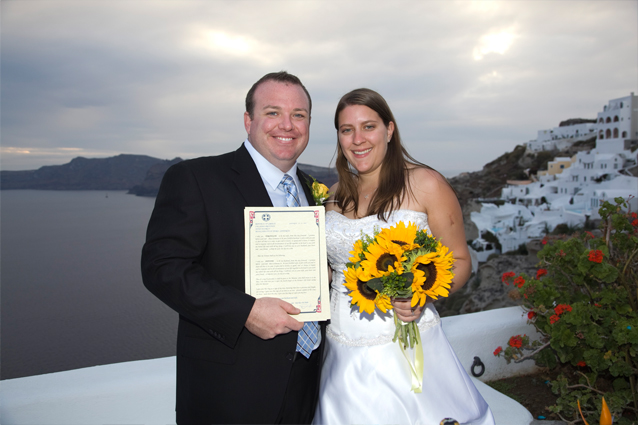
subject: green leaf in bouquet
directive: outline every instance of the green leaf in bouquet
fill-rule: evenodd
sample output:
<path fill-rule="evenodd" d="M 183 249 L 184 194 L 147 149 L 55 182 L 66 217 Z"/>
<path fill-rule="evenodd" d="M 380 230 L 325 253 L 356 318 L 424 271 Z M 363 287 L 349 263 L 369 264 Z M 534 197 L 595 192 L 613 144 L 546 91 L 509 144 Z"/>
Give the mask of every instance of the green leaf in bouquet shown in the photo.
<path fill-rule="evenodd" d="M 405 282 L 404 287 L 408 288 L 412 285 L 414 278 L 414 274 L 411 272 L 407 272 L 402 274 L 405 279 Z"/>
<path fill-rule="evenodd" d="M 379 292 L 383 292 L 384 286 L 381 278 L 373 278 L 366 282 L 367 286 L 370 288 Z"/>

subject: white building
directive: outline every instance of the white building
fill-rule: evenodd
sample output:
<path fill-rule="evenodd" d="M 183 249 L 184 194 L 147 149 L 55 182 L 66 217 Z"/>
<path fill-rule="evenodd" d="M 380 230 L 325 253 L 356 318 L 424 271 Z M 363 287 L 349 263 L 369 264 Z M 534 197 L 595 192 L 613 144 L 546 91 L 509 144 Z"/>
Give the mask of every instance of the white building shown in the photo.
<path fill-rule="evenodd" d="M 638 97 L 633 92 L 628 96 L 621 98 L 610 100 L 608 105 L 604 106 L 603 111 L 598 113 L 596 126 L 597 136 L 597 149 L 601 152 L 618 152 L 626 149 L 624 140 L 629 139 L 638 139 Z"/>
<path fill-rule="evenodd" d="M 561 150 L 566 148 L 576 141 L 583 140 L 596 136 L 598 142 L 605 140 L 596 147 L 602 152 L 615 152 L 626 148 L 624 141 L 628 139 L 638 139 L 638 98 L 633 92 L 628 96 L 611 100 L 603 107 L 603 111 L 597 114 L 596 123 L 581 123 L 561 126 L 539 131 L 535 140 L 530 140 L 527 144 L 527 149 L 532 152 L 557 149 Z"/>
<path fill-rule="evenodd" d="M 598 115 L 597 124 L 580 124 L 561 128 L 574 127 L 568 131 L 553 133 L 547 130 L 540 130 L 538 140 L 528 143 L 528 149 L 535 151 L 557 148 L 556 140 L 575 140 L 576 130 L 580 136 L 582 130 L 586 128 L 588 138 L 593 133 L 597 135 L 596 146 L 593 150 L 580 152 L 570 158 L 558 157 L 548 163 L 548 170 L 539 172 L 536 181 L 525 184 L 511 184 L 502 189 L 501 198 L 512 203 L 497 207 L 493 205 L 484 205 L 480 213 L 472 213 L 472 221 L 477 225 L 479 233 L 486 230 L 495 233 L 505 252 L 517 249 L 519 245 L 532 239 L 542 237 L 545 232 L 562 223 L 572 226 L 582 225 L 589 219 L 599 219 L 598 210 L 604 201 L 614 202 L 614 198 L 621 197 L 628 200 L 631 211 L 638 211 L 638 178 L 631 175 L 624 169 L 638 165 L 638 150 L 630 151 L 631 138 L 638 139 L 638 97 L 632 93 L 627 97 L 611 100 Z M 569 139 L 556 138 L 570 133 L 574 136 Z"/>
<path fill-rule="evenodd" d="M 546 130 L 539 130 L 536 140 L 530 140 L 527 144 L 527 149 L 533 152 L 556 149 L 561 150 L 567 148 L 576 141 L 585 140 L 595 136 L 597 129 L 597 124 L 591 123 L 582 123 L 556 127 Z"/>

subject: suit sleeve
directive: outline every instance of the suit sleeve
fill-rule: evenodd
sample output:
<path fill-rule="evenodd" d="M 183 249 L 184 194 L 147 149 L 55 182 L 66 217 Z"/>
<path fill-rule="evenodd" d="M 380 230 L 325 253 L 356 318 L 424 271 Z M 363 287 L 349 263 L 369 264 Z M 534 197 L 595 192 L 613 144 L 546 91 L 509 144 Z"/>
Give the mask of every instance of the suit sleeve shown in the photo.
<path fill-rule="evenodd" d="M 150 292 L 182 316 L 197 324 L 212 336 L 232 348 L 236 343 L 254 303 L 254 298 L 229 285 L 223 285 L 211 276 L 210 268 L 203 265 L 207 244 L 214 242 L 208 240 L 208 219 L 199 182 L 189 167 L 182 163 L 170 167 L 164 176 L 148 226 L 146 242 L 142 251 L 142 276 L 144 284 Z"/>

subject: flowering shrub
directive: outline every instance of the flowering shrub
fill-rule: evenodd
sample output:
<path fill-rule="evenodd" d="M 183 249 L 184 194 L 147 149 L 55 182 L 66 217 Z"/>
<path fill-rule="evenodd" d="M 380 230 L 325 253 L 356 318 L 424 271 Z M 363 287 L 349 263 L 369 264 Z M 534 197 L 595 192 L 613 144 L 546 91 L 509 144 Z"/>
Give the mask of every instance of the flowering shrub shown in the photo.
<path fill-rule="evenodd" d="M 626 214 L 621 208 L 628 206 L 622 198 L 615 198 L 615 205 L 606 201 L 600 209 L 602 237 L 595 237 L 590 231 L 562 240 L 547 240 L 538 255 L 541 267 L 534 278 L 523 275 L 517 277 L 513 272 L 504 273 L 502 279 L 507 285 L 511 282 L 520 294 L 528 319 L 543 337 L 537 342 L 524 335 L 511 336 L 506 348 L 498 347 L 494 352 L 495 356 L 504 356 L 507 362 L 534 359 L 538 365 L 554 369 L 558 375 L 551 385 L 553 392 L 559 396 L 555 405 L 547 408 L 567 422 L 574 423 L 579 419 L 577 412 L 577 399 L 588 422 L 597 424 L 601 409 L 601 394 L 605 397 L 617 424 L 622 425 L 635 423 L 638 416 L 638 218 L 635 213 Z"/>

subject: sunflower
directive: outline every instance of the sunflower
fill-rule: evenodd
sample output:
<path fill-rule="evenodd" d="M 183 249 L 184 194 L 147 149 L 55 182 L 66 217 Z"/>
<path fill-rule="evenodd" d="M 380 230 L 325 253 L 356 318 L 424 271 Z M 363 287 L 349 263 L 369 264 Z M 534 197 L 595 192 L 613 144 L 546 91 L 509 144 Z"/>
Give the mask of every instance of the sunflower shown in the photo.
<path fill-rule="evenodd" d="M 391 310 L 393 307 L 389 296 L 382 294 L 379 293 L 375 299 L 375 303 L 378 308 L 385 313 L 387 310 Z"/>
<path fill-rule="evenodd" d="M 382 230 L 378 237 L 383 238 L 400 246 L 403 251 L 408 251 L 419 247 L 420 246 L 414 243 L 417 232 L 417 225 L 409 222 L 407 228 L 402 221 L 399 221 L 395 227 L 385 228 Z"/>
<path fill-rule="evenodd" d="M 454 262 L 455 261 L 453 257 L 452 252 L 449 252 L 449 248 L 446 246 L 442 245 L 440 241 L 438 241 L 436 251 L 438 252 L 440 259 L 441 257 L 441 262 L 447 266 L 446 268 L 451 269 L 452 266 Z"/>
<path fill-rule="evenodd" d="M 448 253 L 448 248 L 440 245 L 440 252 L 434 252 L 422 255 L 416 258 L 411 270 L 414 275 L 414 279 L 412 285 L 412 290 L 414 294 L 412 300 L 412 307 L 418 303 L 423 306 L 428 296 L 437 300 L 439 296 L 447 296 L 449 292 L 451 282 L 454 276 L 450 269 L 453 262 L 452 253 Z"/>
<path fill-rule="evenodd" d="M 356 269 L 353 267 L 349 267 L 344 271 L 345 281 L 344 286 L 352 291 L 348 295 L 352 297 L 351 304 L 357 304 L 359 307 L 359 312 L 365 311 L 370 314 L 372 314 L 376 305 L 375 302 L 378 292 L 368 287 L 365 281 L 361 279 L 363 271 L 361 267 Z"/>
<path fill-rule="evenodd" d="M 365 254 L 366 259 L 361 262 L 361 266 L 365 269 L 365 280 L 372 278 L 386 276 L 396 270 L 398 274 L 403 274 L 403 269 L 401 263 L 406 259 L 403 255 L 403 251 L 400 246 L 383 238 L 377 238 L 375 242 L 369 245 Z"/>
<path fill-rule="evenodd" d="M 361 240 L 357 240 L 354 245 L 353 247 L 353 251 L 348 252 L 353 256 L 349 258 L 349 262 L 355 263 L 359 262 L 362 258 L 361 257 L 364 253 L 363 245 L 363 241 Z"/>

